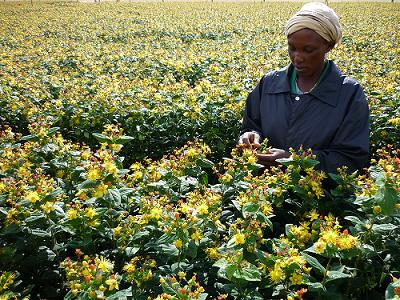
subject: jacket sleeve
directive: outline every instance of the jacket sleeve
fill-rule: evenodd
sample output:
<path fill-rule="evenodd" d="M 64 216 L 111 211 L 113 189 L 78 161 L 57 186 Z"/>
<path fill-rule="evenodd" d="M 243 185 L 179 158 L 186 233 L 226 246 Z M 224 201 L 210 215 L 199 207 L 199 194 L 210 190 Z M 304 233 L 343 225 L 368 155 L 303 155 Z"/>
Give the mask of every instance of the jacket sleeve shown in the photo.
<path fill-rule="evenodd" d="M 253 131 L 258 133 L 262 138 L 261 120 L 260 109 L 260 105 L 262 92 L 262 88 L 265 76 L 263 76 L 258 84 L 254 90 L 249 94 L 247 98 L 243 117 L 243 121 L 240 133 L 241 136 L 243 133 Z"/>
<path fill-rule="evenodd" d="M 320 164 L 318 168 L 323 170 L 328 173 L 336 173 L 338 167 L 344 166 L 348 166 L 348 172 L 354 172 L 355 170 L 359 170 L 366 166 L 369 155 L 369 107 L 361 87 L 357 83 L 357 87 L 350 102 L 347 112 L 328 149 L 318 150 L 314 151 Z"/>

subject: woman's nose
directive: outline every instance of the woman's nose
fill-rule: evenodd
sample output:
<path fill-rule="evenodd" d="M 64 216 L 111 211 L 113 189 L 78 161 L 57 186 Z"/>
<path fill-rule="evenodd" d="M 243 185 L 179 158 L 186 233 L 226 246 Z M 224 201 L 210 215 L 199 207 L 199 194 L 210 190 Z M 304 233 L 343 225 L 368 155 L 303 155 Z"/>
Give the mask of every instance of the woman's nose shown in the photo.
<path fill-rule="evenodd" d="M 299 52 L 295 52 L 294 55 L 294 62 L 299 63 L 303 62 L 304 60 L 303 54 L 302 56 Z"/>

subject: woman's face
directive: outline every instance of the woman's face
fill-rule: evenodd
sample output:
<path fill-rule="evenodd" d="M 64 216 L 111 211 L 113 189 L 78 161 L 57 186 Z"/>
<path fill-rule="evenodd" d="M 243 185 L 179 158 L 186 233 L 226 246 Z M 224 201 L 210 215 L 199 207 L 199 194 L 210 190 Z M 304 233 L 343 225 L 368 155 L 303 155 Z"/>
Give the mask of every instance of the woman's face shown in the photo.
<path fill-rule="evenodd" d="M 308 29 L 302 29 L 296 32 L 295 32 L 288 36 L 288 51 L 290 59 L 295 68 L 298 75 L 308 77 L 315 75 L 319 75 L 322 70 L 325 58 L 325 54 L 333 48 L 333 45 L 329 45 L 329 43 L 318 34 L 312 30 Z"/>

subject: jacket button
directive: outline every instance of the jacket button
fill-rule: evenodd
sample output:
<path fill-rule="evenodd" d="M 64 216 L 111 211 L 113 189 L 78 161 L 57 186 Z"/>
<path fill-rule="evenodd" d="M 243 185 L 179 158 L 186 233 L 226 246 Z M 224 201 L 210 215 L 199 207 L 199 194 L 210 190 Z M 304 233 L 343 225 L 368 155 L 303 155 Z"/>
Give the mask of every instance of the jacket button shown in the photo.
<path fill-rule="evenodd" d="M 299 101 L 300 99 L 299 95 L 298 97 L 297 95 L 295 98 L 296 101 Z"/>

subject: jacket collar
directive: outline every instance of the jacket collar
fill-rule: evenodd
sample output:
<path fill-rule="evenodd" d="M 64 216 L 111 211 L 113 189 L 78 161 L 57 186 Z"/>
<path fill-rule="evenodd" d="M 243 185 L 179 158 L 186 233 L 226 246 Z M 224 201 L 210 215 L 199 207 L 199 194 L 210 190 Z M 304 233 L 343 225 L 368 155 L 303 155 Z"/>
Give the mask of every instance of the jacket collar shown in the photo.
<path fill-rule="evenodd" d="M 333 61 L 330 61 L 330 66 L 325 78 L 320 82 L 316 88 L 312 90 L 309 94 L 315 97 L 319 100 L 332 106 L 336 107 L 339 99 L 338 95 L 343 80 L 341 72 Z M 281 93 L 290 93 L 290 75 L 293 69 L 293 65 L 291 64 L 286 67 L 282 69 L 275 72 L 273 76 L 273 79 L 266 88 L 267 92 L 272 94 Z"/>

